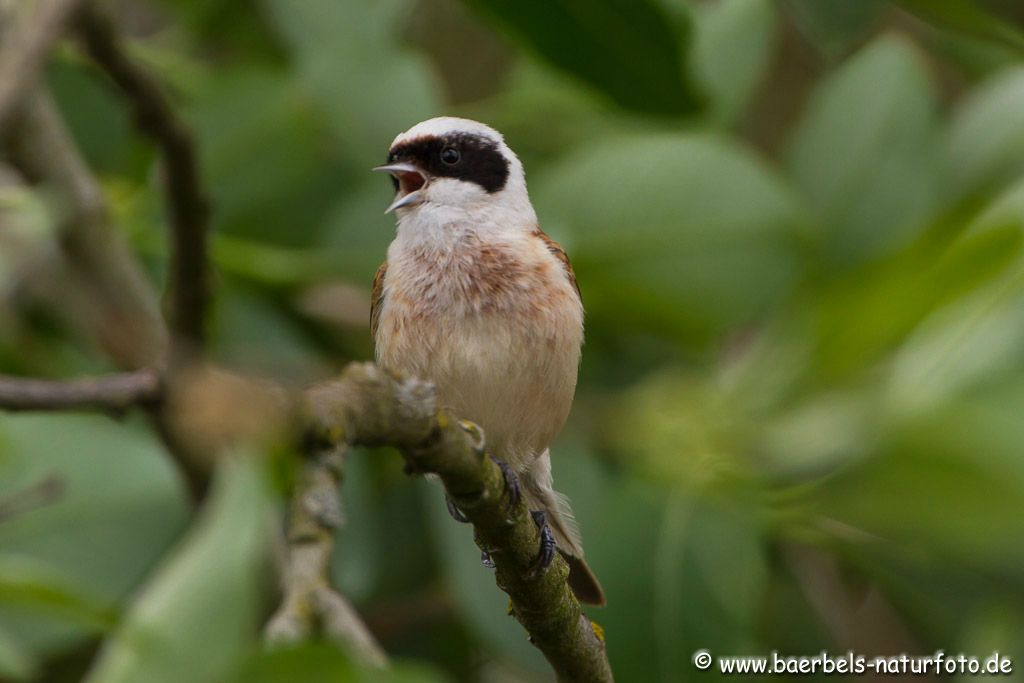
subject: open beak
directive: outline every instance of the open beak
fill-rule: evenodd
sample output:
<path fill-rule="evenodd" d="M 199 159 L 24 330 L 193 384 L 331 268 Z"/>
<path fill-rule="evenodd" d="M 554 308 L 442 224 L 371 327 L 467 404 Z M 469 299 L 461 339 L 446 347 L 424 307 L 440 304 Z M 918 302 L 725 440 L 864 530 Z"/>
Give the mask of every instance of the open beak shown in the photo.
<path fill-rule="evenodd" d="M 401 162 L 376 167 L 372 170 L 376 172 L 385 172 L 391 174 L 398 182 L 399 186 L 396 198 L 386 210 L 386 214 L 401 208 L 417 205 L 423 201 L 422 191 L 427 186 L 427 176 L 413 164 Z"/>

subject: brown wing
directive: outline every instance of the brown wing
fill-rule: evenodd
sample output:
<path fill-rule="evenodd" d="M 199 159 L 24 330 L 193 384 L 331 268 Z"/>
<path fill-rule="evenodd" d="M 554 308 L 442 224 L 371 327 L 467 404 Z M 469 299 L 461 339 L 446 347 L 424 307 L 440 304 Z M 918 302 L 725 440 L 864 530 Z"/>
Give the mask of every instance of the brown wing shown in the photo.
<path fill-rule="evenodd" d="M 371 308 L 370 323 L 372 336 L 375 340 L 384 298 L 384 281 L 387 270 L 387 261 L 381 264 L 376 273 L 373 284 L 371 298 Z"/>
<path fill-rule="evenodd" d="M 543 241 L 548 249 L 563 265 L 566 275 L 582 301 L 582 296 L 567 253 L 561 246 L 538 227 L 534 234 Z"/>

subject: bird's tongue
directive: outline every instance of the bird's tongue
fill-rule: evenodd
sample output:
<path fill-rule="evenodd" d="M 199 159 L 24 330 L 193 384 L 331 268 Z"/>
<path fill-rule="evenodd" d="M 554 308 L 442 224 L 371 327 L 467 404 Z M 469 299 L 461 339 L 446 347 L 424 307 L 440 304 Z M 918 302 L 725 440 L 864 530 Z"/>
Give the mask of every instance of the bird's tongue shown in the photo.
<path fill-rule="evenodd" d="M 403 193 L 408 194 L 422 188 L 425 183 L 424 177 L 420 174 L 415 172 L 403 172 L 398 174 L 400 186 Z"/>

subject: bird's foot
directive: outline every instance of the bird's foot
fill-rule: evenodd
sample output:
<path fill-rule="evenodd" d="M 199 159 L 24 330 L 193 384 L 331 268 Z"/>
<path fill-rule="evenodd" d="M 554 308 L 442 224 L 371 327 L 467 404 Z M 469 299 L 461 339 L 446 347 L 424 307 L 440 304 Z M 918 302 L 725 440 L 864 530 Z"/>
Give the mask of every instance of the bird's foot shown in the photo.
<path fill-rule="evenodd" d="M 547 522 L 544 511 L 538 510 L 536 511 L 531 511 L 531 517 L 538 528 L 540 533 L 540 540 L 539 553 L 529 574 L 529 578 L 534 578 L 544 573 L 552 562 L 557 548 L 556 542 L 550 527 Z"/>
<path fill-rule="evenodd" d="M 497 464 L 501 471 L 503 476 L 505 488 L 508 496 L 508 502 L 506 508 L 508 512 L 512 511 L 518 502 L 521 496 L 521 491 L 517 476 L 510 466 L 504 461 L 491 456 L 491 459 Z"/>
<path fill-rule="evenodd" d="M 445 497 L 446 501 L 447 511 L 454 520 L 460 523 L 469 523 L 470 521 L 460 509 L 456 505 L 450 497 L 446 495 Z"/>
<path fill-rule="evenodd" d="M 505 488 L 508 497 L 508 501 L 506 507 L 506 511 L 511 512 L 517 504 L 521 496 L 520 485 L 519 487 L 518 478 L 510 466 L 502 460 L 490 456 L 493 461 L 498 465 L 502 473 Z M 452 518 L 461 523 L 469 523 L 470 521 L 449 496 L 446 496 L 446 504 L 448 512 Z"/>

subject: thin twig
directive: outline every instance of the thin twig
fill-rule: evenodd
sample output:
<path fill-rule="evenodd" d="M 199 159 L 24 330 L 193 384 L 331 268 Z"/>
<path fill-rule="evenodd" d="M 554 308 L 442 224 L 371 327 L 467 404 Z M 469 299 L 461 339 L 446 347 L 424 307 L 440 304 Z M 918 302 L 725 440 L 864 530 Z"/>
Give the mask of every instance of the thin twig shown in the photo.
<path fill-rule="evenodd" d="M 840 563 L 826 552 L 812 547 L 790 542 L 781 546 L 782 556 L 805 598 L 832 637 L 839 651 L 852 651 L 871 656 L 888 656 L 895 652 L 915 652 L 921 649 L 897 611 L 876 586 L 869 584 L 853 587 L 843 575 Z M 882 681 L 888 678 L 880 673 L 868 672 L 865 681 Z M 928 673 L 918 679 L 925 681 L 937 681 L 938 677 Z"/>
<path fill-rule="evenodd" d="M 74 285 L 87 293 L 90 310 L 65 311 L 79 319 L 120 369 L 125 370 L 162 366 L 166 351 L 166 333 L 160 317 L 157 298 L 141 267 L 130 250 L 121 233 L 111 222 L 103 191 L 83 159 L 48 92 L 41 86 L 28 93 L 7 137 L 7 147 L 13 162 L 28 181 L 42 185 L 51 192 L 59 212 L 58 236 Z"/>
<path fill-rule="evenodd" d="M 59 500 L 66 490 L 66 485 L 63 478 L 55 474 L 52 474 L 26 488 L 16 491 L 0 500 L 0 523 L 6 522 L 21 515 Z"/>
<path fill-rule="evenodd" d="M 341 379 L 309 390 L 305 398 L 306 443 L 313 454 L 348 445 L 393 445 L 400 449 L 411 472 L 438 474 L 449 497 L 472 523 L 478 545 L 488 552 L 495 564 L 496 582 L 511 598 L 511 611 L 549 662 L 561 682 L 605 683 L 613 680 L 603 641 L 567 585 L 568 567 L 559 554 L 545 571 L 535 571 L 541 537 L 522 497 L 511 505 L 501 469 L 485 453 L 482 432 L 474 425 L 460 421 L 437 407 L 432 386 L 414 379 L 394 378 L 370 364 L 350 364 Z"/>
<path fill-rule="evenodd" d="M 127 55 L 114 26 L 94 5 L 84 7 L 79 22 L 85 46 L 89 54 L 119 87 L 132 105 L 138 127 L 155 141 L 163 155 L 168 197 L 167 202 L 172 228 L 172 248 L 169 295 L 171 300 L 170 325 L 173 343 L 179 348 L 172 348 L 172 361 L 180 350 L 191 352 L 200 349 L 205 340 L 205 323 L 209 290 L 207 255 L 207 237 L 210 209 L 199 180 L 197 156 L 190 133 L 168 102 L 159 83 Z"/>
<path fill-rule="evenodd" d="M 289 518 L 284 561 L 281 569 L 284 594 L 282 605 L 268 623 L 264 634 L 270 643 L 289 643 L 310 638 L 320 633 L 342 646 L 354 657 L 366 664 L 377 667 L 387 666 L 387 656 L 349 602 L 330 584 L 330 562 L 336 532 L 343 522 L 339 496 L 342 467 L 347 448 L 343 445 L 312 457 L 306 462 L 293 495 Z"/>
<path fill-rule="evenodd" d="M 11 11 L 5 12 L 7 16 L 0 18 L 0 22 L 7 21 L 12 25 L 2 30 L 2 47 L 0 51 L 0 130 L 4 129 L 16 111 L 23 97 L 39 78 L 44 63 L 54 43 L 59 40 L 65 27 L 84 0 L 43 0 L 34 4 L 30 15 L 14 26 L 16 19 Z"/>
<path fill-rule="evenodd" d="M 0 409 L 8 411 L 98 411 L 121 413 L 132 407 L 148 405 L 157 401 L 160 396 L 161 386 L 159 374 L 153 369 L 144 369 L 133 372 L 102 377 L 65 380 L 47 380 L 23 378 L 0 375 Z"/>

